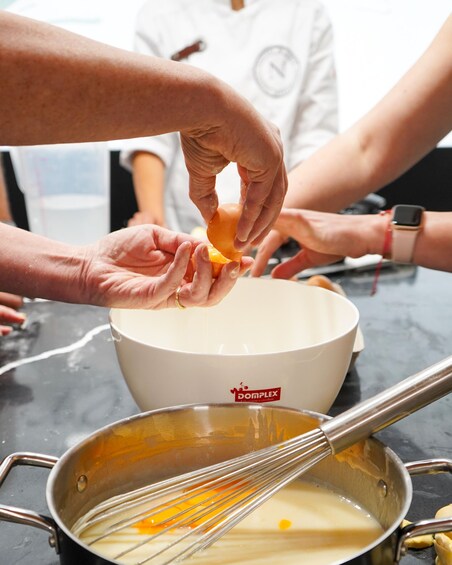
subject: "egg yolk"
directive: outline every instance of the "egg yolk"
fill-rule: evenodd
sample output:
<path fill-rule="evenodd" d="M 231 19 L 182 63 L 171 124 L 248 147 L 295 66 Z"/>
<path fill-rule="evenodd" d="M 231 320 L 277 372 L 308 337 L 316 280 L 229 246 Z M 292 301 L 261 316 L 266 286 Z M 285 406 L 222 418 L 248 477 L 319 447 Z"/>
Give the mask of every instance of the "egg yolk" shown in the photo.
<path fill-rule="evenodd" d="M 209 259 L 211 263 L 212 267 L 212 278 L 218 278 L 224 265 L 231 262 L 228 258 L 224 257 L 221 253 L 210 244 L 207 244 Z M 193 274 L 196 269 L 196 260 L 192 254 L 190 267 L 187 271 L 185 275 L 185 279 L 191 282 L 193 279 Z"/>
<path fill-rule="evenodd" d="M 216 248 L 209 244 L 208 248 L 209 258 L 212 264 L 212 277 L 217 278 L 220 274 L 224 264 L 232 262 L 219 252 Z"/>
<path fill-rule="evenodd" d="M 156 508 L 156 512 L 150 517 L 138 522 L 135 526 L 140 533 L 153 534 L 172 526 L 179 528 L 181 520 L 184 527 L 192 529 L 216 517 L 221 523 L 222 519 L 219 514 L 253 493 L 254 489 L 236 488 L 234 480 L 222 487 L 202 489 L 202 486 L 196 486 L 186 490 L 178 497 L 171 501 L 170 507 L 165 507 L 164 503 Z M 188 498 L 186 494 L 190 494 L 190 490 L 196 492 Z M 209 512 L 213 505 L 213 509 Z"/>
<path fill-rule="evenodd" d="M 286 530 L 290 528 L 292 524 L 291 520 L 283 519 L 279 521 L 279 529 L 282 530 Z"/>
<path fill-rule="evenodd" d="M 212 244 L 223 256 L 232 261 L 240 261 L 243 254 L 234 247 L 234 241 L 236 236 L 237 226 L 242 210 L 242 205 L 229 203 L 219 207 L 210 221 L 207 228 L 207 237 Z"/>

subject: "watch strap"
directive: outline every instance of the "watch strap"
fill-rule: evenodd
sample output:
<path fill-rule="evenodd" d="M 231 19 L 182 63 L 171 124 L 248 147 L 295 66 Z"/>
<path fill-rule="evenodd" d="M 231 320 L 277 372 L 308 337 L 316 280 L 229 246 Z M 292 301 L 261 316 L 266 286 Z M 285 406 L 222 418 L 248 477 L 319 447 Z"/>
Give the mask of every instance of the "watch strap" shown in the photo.
<path fill-rule="evenodd" d="M 406 263 L 408 264 L 412 262 L 417 236 L 419 232 L 419 228 L 413 228 L 399 227 L 392 225 L 392 248 L 391 257 L 392 261 L 400 263 Z"/>

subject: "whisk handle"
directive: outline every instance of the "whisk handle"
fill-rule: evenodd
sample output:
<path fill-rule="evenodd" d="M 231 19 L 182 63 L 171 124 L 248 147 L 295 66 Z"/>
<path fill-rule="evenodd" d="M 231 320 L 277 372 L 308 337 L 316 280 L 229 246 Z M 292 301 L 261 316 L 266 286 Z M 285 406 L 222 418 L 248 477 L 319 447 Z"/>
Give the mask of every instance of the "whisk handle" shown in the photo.
<path fill-rule="evenodd" d="M 340 452 L 355 443 L 413 413 L 419 409 L 446 395 L 452 391 L 452 356 L 439 362 L 402 381 L 394 386 L 361 403 L 326 422 L 320 426 L 334 453 Z"/>

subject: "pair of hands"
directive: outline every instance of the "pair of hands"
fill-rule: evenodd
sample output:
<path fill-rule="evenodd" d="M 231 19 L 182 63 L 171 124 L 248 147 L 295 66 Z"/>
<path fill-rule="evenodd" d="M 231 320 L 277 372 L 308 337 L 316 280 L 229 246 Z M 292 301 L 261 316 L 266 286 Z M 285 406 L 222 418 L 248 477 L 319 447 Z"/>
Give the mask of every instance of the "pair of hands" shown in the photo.
<path fill-rule="evenodd" d="M 237 119 L 225 119 L 221 127 L 208 127 L 203 130 L 181 132 L 181 143 L 189 176 L 189 190 L 191 199 L 198 208 L 207 225 L 218 207 L 218 198 L 215 189 L 215 176 L 230 162 L 236 162 L 241 182 L 241 202 L 244 208 L 238 224 L 234 247 L 242 252 L 261 242 L 269 232 L 281 209 L 287 189 L 288 181 L 283 159 L 282 143 L 277 129 L 263 118 L 243 100 L 231 98 L 231 107 L 237 106 Z M 129 307 L 157 308 L 174 306 L 176 302 L 175 293 L 180 286 L 179 302 L 186 306 L 210 306 L 219 302 L 232 288 L 238 276 L 251 268 L 252 258 L 243 257 L 240 265 L 233 263 L 225 265 L 218 279 L 212 279 L 212 266 L 208 257 L 206 245 L 192 238 L 173 233 L 153 225 L 157 218 L 149 212 L 138 212 L 128 222 L 129 228 L 145 225 L 153 233 L 155 246 L 151 253 L 145 249 L 151 243 L 142 242 L 136 246 L 147 256 L 148 272 L 161 277 L 153 283 L 152 289 L 144 283 L 137 303 L 122 294 L 120 303 L 124 299 Z M 190 254 L 196 248 L 194 255 L 196 270 L 191 283 L 185 271 L 190 268 Z M 137 231 L 135 237 L 124 243 L 132 249 L 135 244 L 133 240 L 144 235 Z M 191 246 L 183 247 L 182 240 L 191 241 Z M 148 302 L 143 306 L 141 300 L 147 295 Z M 110 306 L 113 296 L 109 288 Z M 181 245 L 180 251 L 176 251 L 175 245 Z"/>
<path fill-rule="evenodd" d="M 16 251 L 11 254 L 21 257 L 18 268 L 28 270 L 28 256 L 39 272 L 35 279 L 21 277 L 20 286 L 15 287 L 15 278 L 6 276 L 6 290 L 19 292 L 24 295 L 111 307 L 156 309 L 177 306 L 177 301 L 185 307 L 211 306 L 219 302 L 231 290 L 239 276 L 251 268 L 253 260 L 245 256 L 240 263 L 226 263 L 218 277 L 214 280 L 206 244 L 190 236 L 173 232 L 155 225 L 142 225 L 114 232 L 92 245 L 78 248 L 56 245 L 57 242 L 33 240 L 33 234 L 21 234 L 11 238 L 17 241 Z M 243 211 L 238 225 L 235 245 L 237 249 L 246 248 L 249 242 L 259 243 L 269 231 L 281 208 L 287 188 L 287 178 L 283 160 L 282 144 L 277 131 L 244 101 L 230 99 L 229 104 L 237 104 L 236 120 L 225 118 L 218 127 L 208 127 L 180 133 L 186 162 L 190 175 L 190 196 L 208 222 L 216 211 L 218 201 L 215 189 L 215 176 L 230 161 L 237 162 L 242 184 Z M 27 244 L 31 236 L 32 245 Z"/>
<path fill-rule="evenodd" d="M 244 208 L 238 224 L 234 247 L 242 251 L 260 243 L 269 232 L 281 209 L 287 189 L 288 182 L 284 164 L 282 144 L 277 129 L 253 111 L 247 114 L 247 120 L 226 121 L 221 129 L 214 128 L 203 131 L 181 133 L 181 142 L 186 164 L 190 176 L 189 184 L 190 196 L 208 225 L 218 206 L 218 198 L 215 189 L 215 176 L 231 161 L 236 162 L 241 181 L 241 202 Z M 149 249 L 152 241 L 138 243 L 138 239 L 144 237 L 144 231 L 138 231 L 124 243 L 123 248 L 136 249 L 146 257 L 144 264 L 148 273 L 160 277 L 150 285 L 141 280 L 142 287 L 138 291 L 138 281 L 131 279 L 127 285 L 130 297 L 125 293 L 114 297 L 109 286 L 109 302 L 105 305 L 117 305 L 110 301 L 119 299 L 119 306 L 156 308 L 169 307 L 176 305 L 176 291 L 180 287 L 179 302 L 186 306 L 210 306 L 219 302 L 232 288 L 238 276 L 251 269 L 252 259 L 244 256 L 240 264 L 232 263 L 225 265 L 217 279 L 212 280 L 212 267 L 208 255 L 206 245 L 193 238 L 174 233 L 149 223 L 156 220 L 149 212 L 138 212 L 129 220 L 128 227 L 144 227 L 153 233 L 153 250 Z M 193 249 L 196 267 L 192 282 L 186 271 L 190 269 L 190 255 Z M 137 302 L 133 300 L 132 285 L 136 286 L 139 298 Z M 135 267 L 132 261 L 128 267 L 133 271 Z M 186 245 L 182 240 L 192 243 Z M 247 121 L 255 122 L 247 125 Z M 143 305 L 145 296 L 147 302 Z"/>
<path fill-rule="evenodd" d="M 296 209 L 283 209 L 280 214 L 271 232 L 258 247 L 254 263 L 249 257 L 244 257 L 240 266 L 239 275 L 251 268 L 251 276 L 261 276 L 264 272 L 269 260 L 275 251 L 290 237 L 296 240 L 302 249 L 293 257 L 273 269 L 272 277 L 289 279 L 305 269 L 335 262 L 346 256 L 359 257 L 369 253 L 381 253 L 387 226 L 387 219 L 378 215 L 353 216 Z M 176 256 L 175 247 L 171 250 L 167 244 L 171 240 L 171 245 L 179 245 L 182 240 L 190 241 L 196 249 L 196 258 L 205 246 L 193 238 L 148 225 L 141 228 L 152 230 L 155 235 L 166 234 L 164 238 L 156 237 L 154 244 L 166 248 L 166 270 L 174 257 L 174 265 L 161 280 L 160 286 L 163 290 L 164 302 L 157 301 L 159 307 L 175 305 L 174 293 L 185 277 L 188 264 L 186 251 Z M 225 265 L 220 278 L 212 284 L 210 267 L 208 259 L 197 260 L 198 270 L 196 280 L 186 285 L 181 292 L 181 300 L 184 305 L 213 305 L 220 301 L 231 289 L 236 279 L 231 274 L 236 264 Z M 139 244 L 142 254 L 146 255 L 147 251 Z M 147 261 L 157 253 L 154 248 Z M 138 238 L 144 237 L 144 232 L 136 233 Z"/>
<path fill-rule="evenodd" d="M 239 274 L 251 269 L 251 276 L 262 275 L 273 253 L 290 237 L 296 240 L 302 248 L 295 256 L 274 268 L 272 277 L 289 279 L 304 269 L 335 262 L 346 256 L 359 257 L 369 253 L 381 253 L 388 219 L 378 215 L 353 216 L 294 209 L 283 209 L 280 214 L 271 232 L 264 240 L 258 248 L 254 263 L 249 257 L 243 258 Z M 197 262 L 199 270 L 196 280 L 181 291 L 181 297 L 185 298 L 184 305 L 211 305 L 219 302 L 224 295 L 231 290 L 235 280 L 231 275 L 233 264 L 226 265 L 219 280 L 214 282 L 210 290 L 211 274 L 209 262 L 205 259 Z M 155 234 L 162 233 L 174 240 L 175 244 L 183 239 L 190 241 L 197 248 L 195 253 L 199 254 L 203 245 L 193 238 L 151 226 L 141 226 L 147 230 L 154 230 Z M 161 282 L 163 286 L 169 285 L 166 294 L 166 306 L 175 305 L 173 293 L 180 283 L 170 282 L 173 270 L 165 275 Z M 184 276 L 188 265 L 186 254 L 177 257 L 177 273 L 172 280 L 180 281 Z M 155 239 L 155 244 L 162 245 L 164 239 Z"/>
<path fill-rule="evenodd" d="M 257 276 L 265 267 L 270 256 L 288 235 L 294 237 L 303 247 L 299 254 L 276 268 L 273 275 L 288 278 L 305 268 L 333 261 L 345 255 L 356 256 L 377 252 L 381 248 L 388 220 L 379 216 L 345 216 L 298 210 L 283 210 L 275 225 L 278 230 L 271 233 L 259 249 L 254 266 L 251 258 L 243 257 L 241 263 L 232 262 L 225 265 L 218 279 L 212 279 L 212 267 L 205 243 L 191 236 L 174 232 L 154 225 L 142 225 L 113 232 L 93 245 L 77 248 L 62 246 L 54 252 L 54 243 L 22 231 L 23 242 L 45 248 L 48 241 L 48 250 L 43 255 L 59 256 L 59 270 L 67 270 L 55 287 L 47 284 L 44 297 L 108 307 L 157 309 L 176 306 L 176 293 L 179 289 L 179 302 L 184 306 L 211 306 L 219 302 L 233 287 L 238 277 L 253 266 L 253 274 Z M 21 305 L 21 299 L 2 294 L 0 298 L 0 323 L 21 323 L 25 318 L 15 310 Z M 22 293 L 33 292 L 34 279 L 23 279 Z M 46 258 L 39 261 L 47 273 Z M 9 333 L 8 327 L 1 325 L 2 334 Z M 48 278 L 54 279 L 53 270 Z M 11 231 L 17 228 L 3 228 Z M 373 241 L 374 248 L 368 244 Z"/>

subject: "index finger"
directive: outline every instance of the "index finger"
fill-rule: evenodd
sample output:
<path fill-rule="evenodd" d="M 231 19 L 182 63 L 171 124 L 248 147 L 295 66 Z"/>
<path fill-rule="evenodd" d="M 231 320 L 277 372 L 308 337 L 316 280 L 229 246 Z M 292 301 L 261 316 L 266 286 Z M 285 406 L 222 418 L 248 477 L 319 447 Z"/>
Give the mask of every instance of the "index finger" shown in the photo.
<path fill-rule="evenodd" d="M 237 226 L 237 235 L 235 243 L 236 248 L 240 250 L 244 248 L 251 243 L 255 244 L 260 242 L 270 231 L 280 212 L 283 205 L 288 183 L 287 176 L 284 164 L 281 162 L 275 173 L 268 171 L 264 180 L 260 181 L 251 181 L 246 188 L 244 197 L 243 210 Z"/>
<path fill-rule="evenodd" d="M 251 276 L 258 277 L 264 273 L 267 265 L 274 252 L 284 243 L 285 238 L 277 231 L 271 231 L 258 248 L 253 265 L 251 269 Z"/>

